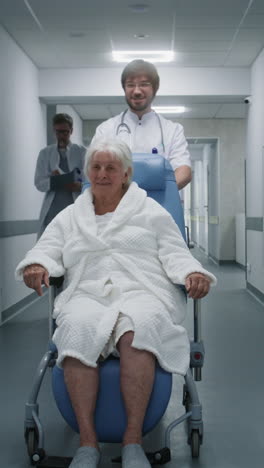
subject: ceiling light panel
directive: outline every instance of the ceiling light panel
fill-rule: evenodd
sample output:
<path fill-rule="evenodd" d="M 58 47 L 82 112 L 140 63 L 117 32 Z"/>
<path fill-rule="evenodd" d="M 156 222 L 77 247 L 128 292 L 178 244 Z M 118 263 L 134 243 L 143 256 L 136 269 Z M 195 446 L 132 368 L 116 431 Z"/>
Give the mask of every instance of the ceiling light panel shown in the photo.
<path fill-rule="evenodd" d="M 147 60 L 153 62 L 171 62 L 174 58 L 174 52 L 169 50 L 165 51 L 144 51 L 140 50 L 142 51 L 112 51 L 113 60 L 117 62 L 128 62 L 135 59 L 142 59 Z"/>
<path fill-rule="evenodd" d="M 153 110 L 161 114 L 180 114 L 186 112 L 186 107 L 182 106 L 156 106 L 152 107 Z"/>

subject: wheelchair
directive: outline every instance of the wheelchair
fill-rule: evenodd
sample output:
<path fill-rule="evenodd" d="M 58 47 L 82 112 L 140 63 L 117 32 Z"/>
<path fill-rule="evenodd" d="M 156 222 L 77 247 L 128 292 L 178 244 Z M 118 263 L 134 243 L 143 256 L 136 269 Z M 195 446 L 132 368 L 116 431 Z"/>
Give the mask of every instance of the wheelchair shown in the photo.
<path fill-rule="evenodd" d="M 25 406 L 24 434 L 28 453 L 31 464 L 38 467 L 65 468 L 69 466 L 72 458 L 46 456 L 44 445 L 44 430 L 39 415 L 39 405 L 37 401 L 42 382 L 48 368 L 52 369 L 52 385 L 54 397 L 59 410 L 65 420 L 74 431 L 78 432 L 78 426 L 64 381 L 63 370 L 56 366 L 57 349 L 52 340 L 55 325 L 52 314 L 54 300 L 63 282 L 63 278 L 50 278 L 49 299 L 50 304 L 49 325 L 49 335 L 50 339 L 47 351 L 42 358 L 35 375 L 29 398 Z M 182 401 L 185 411 L 182 415 L 170 423 L 165 432 L 164 439 L 164 447 L 147 455 L 151 464 L 164 464 L 170 461 L 170 436 L 173 429 L 182 422 L 186 421 L 187 433 L 187 442 L 191 448 L 191 456 L 198 459 L 203 441 L 203 432 L 202 409 L 195 382 L 201 380 L 201 371 L 204 360 L 204 346 L 201 337 L 201 307 L 200 300 L 194 300 L 193 314 L 194 318 L 193 331 L 194 335 L 190 345 L 190 365 L 184 380 Z M 173 170 L 168 162 L 162 157 L 158 155 L 140 154 L 133 154 L 134 174 L 133 179 L 153 198 L 168 210 L 177 223 L 184 238 L 186 240 L 183 212 Z M 111 356 L 99 365 L 100 371 L 100 386 L 95 414 L 95 424 L 99 442 L 121 442 L 126 423 L 126 416 L 119 385 L 119 360 Z M 172 387 L 172 375 L 160 368 L 157 363 L 153 389 L 145 417 L 143 429 L 143 435 L 151 431 L 161 419 L 166 410 L 170 399 Z M 189 236 L 187 230 L 187 243 L 189 246 Z M 119 463 L 120 458 L 111 461 Z"/>

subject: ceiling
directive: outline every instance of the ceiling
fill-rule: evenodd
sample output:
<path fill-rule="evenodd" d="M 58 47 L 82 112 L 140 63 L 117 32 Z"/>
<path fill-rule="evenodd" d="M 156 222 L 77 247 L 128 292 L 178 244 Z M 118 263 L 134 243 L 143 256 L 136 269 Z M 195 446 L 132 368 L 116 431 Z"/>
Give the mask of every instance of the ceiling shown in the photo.
<path fill-rule="evenodd" d="M 88 0 L 0 0 L 0 23 L 39 68 L 54 68 L 121 67 L 112 61 L 111 53 L 112 49 L 123 50 L 175 50 L 175 60 L 165 66 L 194 67 L 250 67 L 264 46 L 264 0 L 141 0 L 97 0 L 93 2 Z M 189 110 L 183 117 L 204 118 L 245 117 L 246 105 L 222 97 L 211 101 L 206 98 L 187 100 L 183 103 Z M 109 104 L 99 103 L 89 105 L 76 103 L 75 108 L 82 118 L 104 119 L 119 111 L 124 105 L 117 101 L 112 109 Z M 181 97 L 176 104 L 181 105 L 183 100 Z M 157 99 L 156 104 L 164 104 Z M 159 70 L 163 64 L 157 64 Z"/>

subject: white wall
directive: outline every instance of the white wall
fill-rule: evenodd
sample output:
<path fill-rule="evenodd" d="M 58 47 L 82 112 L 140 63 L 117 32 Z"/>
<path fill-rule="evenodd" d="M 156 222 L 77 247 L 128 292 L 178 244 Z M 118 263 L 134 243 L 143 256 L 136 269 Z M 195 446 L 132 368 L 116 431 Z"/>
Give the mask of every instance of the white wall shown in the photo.
<path fill-rule="evenodd" d="M 73 132 L 71 136 L 71 141 L 78 144 L 83 145 L 83 122 L 79 115 L 72 106 L 68 105 L 57 105 L 56 112 L 59 113 L 66 113 L 70 115 L 73 119 Z"/>
<path fill-rule="evenodd" d="M 201 218 L 203 237 L 203 247 L 207 255 L 208 253 L 208 207 L 209 203 L 208 196 L 208 182 L 209 161 L 213 155 L 212 148 L 210 144 L 205 144 L 203 151 L 203 184 L 201 189 L 202 193 L 202 198 L 200 207 L 201 211 Z"/>
<path fill-rule="evenodd" d="M 84 120 L 83 123 L 83 135 L 84 143 L 87 147 L 89 145 L 95 133 L 97 126 L 101 124 L 104 121 L 100 120 Z"/>
<path fill-rule="evenodd" d="M 184 68 L 168 66 L 162 66 L 159 70 L 161 82 L 161 86 L 159 90 L 159 95 L 164 96 L 188 96 L 192 95 L 197 96 L 201 95 L 228 96 L 244 96 L 249 94 L 250 90 L 250 70 L 247 68 L 215 68 Z M 71 69 L 40 69 L 40 96 L 50 103 L 54 102 L 58 103 L 60 97 L 74 98 L 75 103 L 78 102 L 78 98 L 114 96 L 123 96 L 123 92 L 120 81 L 120 77 L 123 70 L 123 66 L 109 69 L 103 68 Z"/>
<path fill-rule="evenodd" d="M 264 218 L 264 116 L 264 49 L 253 65 L 252 70 L 251 87 L 252 101 L 249 106 L 247 136 L 246 172 L 247 176 L 246 185 L 247 200 L 246 205 L 246 213 L 247 217 L 251 217 Z M 247 281 L 255 288 L 264 294 L 264 232 L 248 230 L 246 238 L 247 248 L 247 262 L 251 267 L 251 271 L 248 271 Z"/>
<path fill-rule="evenodd" d="M 201 247 L 201 237 L 199 217 L 200 213 L 201 193 L 200 189 L 202 182 L 202 160 L 196 160 L 192 162 L 193 172 L 193 177 L 191 190 L 192 202 L 192 217 L 193 221 L 192 226 L 192 239 L 197 245 Z"/>
<path fill-rule="evenodd" d="M 0 25 L 0 100 L 1 104 L 0 123 L 0 153 L 1 163 L 0 196 L 1 202 L 0 221 L 33 220 L 38 218 L 41 204 L 42 196 L 34 187 L 34 172 L 39 149 L 46 145 L 46 106 L 39 103 L 38 71 L 35 66 Z M 1 309 L 6 309 L 28 294 L 32 292 L 14 281 L 13 276 L 13 268 L 32 245 L 34 236 L 29 235 L 0 239 L 1 257 L 5 253 L 5 263 L 1 262 L 2 272 L 0 276 L 1 284 Z"/>
<path fill-rule="evenodd" d="M 1 257 L 4 264 L 4 274 L 2 278 L 1 285 L 3 292 L 3 297 L 2 310 L 4 310 L 20 301 L 22 299 L 33 292 L 33 290 L 26 287 L 23 282 L 18 282 L 14 280 L 14 272 L 17 265 L 24 255 L 32 246 L 36 240 L 36 234 L 32 234 L 30 235 L 24 235 L 4 238 L 0 239 Z"/>
<path fill-rule="evenodd" d="M 209 172 L 208 183 L 208 252 L 209 256 L 217 260 L 221 260 L 220 252 L 221 240 L 221 232 L 219 223 L 220 215 L 220 205 L 221 193 L 220 189 L 219 164 L 219 140 L 214 144 L 210 145 L 209 149 L 207 144 L 207 150 L 210 150 L 208 156 L 208 168 Z"/>

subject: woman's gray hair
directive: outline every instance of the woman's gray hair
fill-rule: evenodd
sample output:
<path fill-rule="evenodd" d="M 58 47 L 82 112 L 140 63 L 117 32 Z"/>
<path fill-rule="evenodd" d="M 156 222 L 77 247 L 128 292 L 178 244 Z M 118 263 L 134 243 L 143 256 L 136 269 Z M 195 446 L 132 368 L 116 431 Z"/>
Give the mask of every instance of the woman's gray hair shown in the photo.
<path fill-rule="evenodd" d="M 92 145 L 91 144 L 86 153 L 84 167 L 84 173 L 88 178 L 88 173 L 89 167 L 92 161 L 93 155 L 98 152 L 108 152 L 115 158 L 121 162 L 124 169 L 126 171 L 131 167 L 131 172 L 128 176 L 128 186 L 130 183 L 132 178 L 133 172 L 133 165 L 132 154 L 127 144 L 119 139 L 117 138 L 97 138 Z"/>

